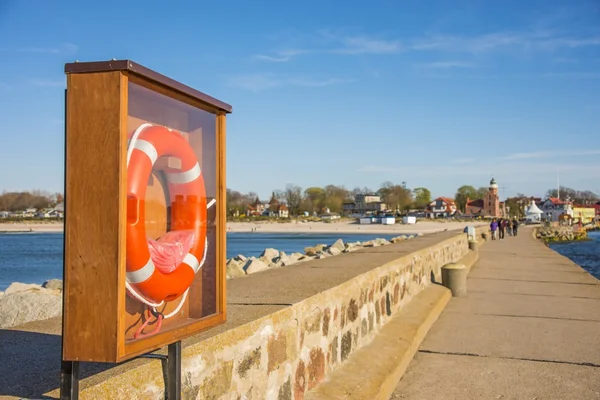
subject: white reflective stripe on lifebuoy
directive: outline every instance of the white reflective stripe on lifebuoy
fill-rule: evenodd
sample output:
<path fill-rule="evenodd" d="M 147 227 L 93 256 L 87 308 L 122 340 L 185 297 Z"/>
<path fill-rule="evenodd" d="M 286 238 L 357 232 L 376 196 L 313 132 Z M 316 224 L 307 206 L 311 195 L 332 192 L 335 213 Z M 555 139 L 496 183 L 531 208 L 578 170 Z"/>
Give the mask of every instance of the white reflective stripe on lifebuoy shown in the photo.
<path fill-rule="evenodd" d="M 149 158 L 152 164 L 153 166 L 154 164 L 158 158 L 158 154 L 156 149 L 153 144 L 147 141 L 142 139 L 139 139 L 135 141 L 134 145 L 134 149 L 137 149 L 145 153 Z"/>
<path fill-rule="evenodd" d="M 200 264 L 197 258 L 191 253 L 189 253 L 185 255 L 182 262 L 190 266 L 194 271 L 195 274 L 198 270 Z"/>
<path fill-rule="evenodd" d="M 199 268 L 201 268 L 204 264 L 206 260 L 208 248 L 208 239 L 206 236 L 205 241 L 205 248 L 203 253 L 203 257 L 199 265 Z"/>
<path fill-rule="evenodd" d="M 127 165 L 129 165 L 129 163 L 132 151 L 133 151 L 133 146 L 132 148 L 131 143 L 135 143 L 142 130 L 148 127 L 152 127 L 152 124 L 148 123 L 143 123 L 145 124 L 140 125 L 135 131 L 128 143 L 127 158 Z"/>
<path fill-rule="evenodd" d="M 126 275 L 127 281 L 132 284 L 138 284 L 143 282 L 150 278 L 155 271 L 155 267 L 151 258 L 150 258 L 145 266 L 135 271 L 127 272 Z"/>
<path fill-rule="evenodd" d="M 186 184 L 194 181 L 201 176 L 201 168 L 197 162 L 190 170 L 182 172 L 177 172 L 167 173 L 166 176 L 168 182 L 174 184 Z"/>

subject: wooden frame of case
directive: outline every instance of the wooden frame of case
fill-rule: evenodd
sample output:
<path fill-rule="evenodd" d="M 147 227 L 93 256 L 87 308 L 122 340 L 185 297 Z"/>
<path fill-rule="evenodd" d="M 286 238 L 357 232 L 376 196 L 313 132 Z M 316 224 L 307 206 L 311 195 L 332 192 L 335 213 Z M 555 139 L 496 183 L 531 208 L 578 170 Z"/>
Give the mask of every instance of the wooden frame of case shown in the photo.
<path fill-rule="evenodd" d="M 65 113 L 65 218 L 62 358 L 71 361 L 120 362 L 157 349 L 224 322 L 226 318 L 226 288 L 225 263 L 226 229 L 225 134 L 226 114 L 231 112 L 231 106 L 128 60 L 66 64 L 67 83 Z M 216 313 L 196 320 L 187 319 L 175 327 L 152 336 L 128 343 L 125 339 L 125 320 L 126 194 L 126 172 L 128 97 L 129 82 L 133 83 L 194 107 L 214 114 L 216 119 L 216 285 Z"/>

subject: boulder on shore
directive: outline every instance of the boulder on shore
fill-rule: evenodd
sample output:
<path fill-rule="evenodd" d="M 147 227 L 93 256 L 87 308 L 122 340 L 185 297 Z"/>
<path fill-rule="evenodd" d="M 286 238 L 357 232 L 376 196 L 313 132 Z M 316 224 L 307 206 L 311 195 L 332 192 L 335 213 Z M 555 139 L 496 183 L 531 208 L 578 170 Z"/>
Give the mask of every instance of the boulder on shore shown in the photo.
<path fill-rule="evenodd" d="M 247 261 L 247 257 L 241 254 L 239 254 L 232 259 L 234 259 L 239 262 L 245 262 Z"/>
<path fill-rule="evenodd" d="M 10 292 L 6 291 L 4 295 L 0 297 L 0 328 L 8 328 L 23 324 L 28 322 L 47 319 L 61 315 L 62 311 L 62 295 L 60 291 L 43 288 L 40 286 L 23 289 L 24 284 L 16 285 L 14 283 L 10 286 L 14 288 Z M 14 290 L 18 288 L 23 290 Z"/>
<path fill-rule="evenodd" d="M 342 250 L 341 250 L 337 247 L 332 246 L 325 252 L 332 256 L 338 255 L 342 253 Z"/>
<path fill-rule="evenodd" d="M 299 262 L 301 261 L 305 261 L 308 257 L 307 258 L 304 254 L 297 252 L 290 254 L 289 256 L 293 263 Z"/>
<path fill-rule="evenodd" d="M 271 248 L 267 248 L 261 253 L 260 258 L 265 260 L 270 263 L 271 262 L 276 258 L 279 257 L 279 253 L 280 253 L 277 249 Z"/>
<path fill-rule="evenodd" d="M 33 289 L 41 289 L 42 287 L 41 285 L 37 284 L 30 284 L 17 282 L 13 282 L 7 289 L 6 288 L 5 295 L 13 294 L 18 292 L 25 291 Z"/>
<path fill-rule="evenodd" d="M 341 252 L 345 249 L 345 245 L 342 239 L 340 239 L 336 240 L 329 248 L 330 249 L 334 248 L 338 250 Z"/>
<path fill-rule="evenodd" d="M 297 259 L 295 259 L 288 255 L 284 252 L 280 250 L 279 255 L 279 256 L 274 259 L 273 262 L 275 267 L 282 267 L 289 266 L 297 262 Z"/>
<path fill-rule="evenodd" d="M 58 279 L 52 279 L 44 282 L 42 285 L 43 288 L 54 290 L 63 290 L 63 281 Z"/>
<path fill-rule="evenodd" d="M 248 260 L 244 267 L 243 267 L 246 273 L 246 274 L 250 274 L 262 271 L 269 269 L 269 265 L 260 260 L 254 257 L 252 257 L 248 259 Z"/>
<path fill-rule="evenodd" d="M 316 256 L 322 253 L 327 246 L 323 244 L 319 244 L 313 247 L 307 247 L 303 250 L 305 250 L 305 254 L 309 256 Z"/>
<path fill-rule="evenodd" d="M 345 244 L 345 249 L 342 251 L 346 253 L 358 250 L 363 247 L 363 243 L 362 243 L 359 241 L 355 242 L 350 242 Z"/>
<path fill-rule="evenodd" d="M 379 246 L 387 245 L 391 243 L 387 240 L 382 238 L 377 238 L 376 240 L 375 238 L 375 243 Z"/>
<path fill-rule="evenodd" d="M 242 276 L 246 274 L 243 268 L 243 262 L 238 261 L 234 258 L 228 260 L 226 266 L 226 274 L 228 278 L 230 278 Z"/>

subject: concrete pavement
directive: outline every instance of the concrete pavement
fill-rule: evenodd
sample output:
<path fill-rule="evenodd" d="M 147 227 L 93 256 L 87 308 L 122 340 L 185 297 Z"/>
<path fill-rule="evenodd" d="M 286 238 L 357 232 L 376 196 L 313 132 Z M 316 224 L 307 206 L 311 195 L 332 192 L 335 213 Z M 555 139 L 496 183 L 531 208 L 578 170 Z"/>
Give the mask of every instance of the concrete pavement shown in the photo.
<path fill-rule="evenodd" d="M 529 228 L 521 229 L 519 237 L 507 237 L 499 241 L 491 241 L 480 249 L 480 257 L 468 276 L 468 298 L 453 298 L 432 328 L 393 394 L 392 399 L 436 400 L 499 399 L 558 399 L 562 400 L 600 399 L 600 282 L 568 259 L 557 254 L 533 238 Z"/>

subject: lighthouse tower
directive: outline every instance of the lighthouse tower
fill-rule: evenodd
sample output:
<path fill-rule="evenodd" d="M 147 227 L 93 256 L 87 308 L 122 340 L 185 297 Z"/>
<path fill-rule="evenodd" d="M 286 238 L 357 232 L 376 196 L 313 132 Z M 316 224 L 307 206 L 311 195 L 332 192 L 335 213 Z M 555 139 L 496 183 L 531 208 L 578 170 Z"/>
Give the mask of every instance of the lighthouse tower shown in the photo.
<path fill-rule="evenodd" d="M 484 198 L 484 211 L 487 215 L 495 217 L 500 217 L 500 204 L 498 193 L 498 185 L 495 179 L 496 178 L 492 178 L 489 185 L 488 194 Z"/>

